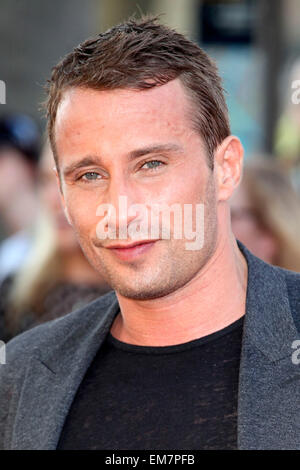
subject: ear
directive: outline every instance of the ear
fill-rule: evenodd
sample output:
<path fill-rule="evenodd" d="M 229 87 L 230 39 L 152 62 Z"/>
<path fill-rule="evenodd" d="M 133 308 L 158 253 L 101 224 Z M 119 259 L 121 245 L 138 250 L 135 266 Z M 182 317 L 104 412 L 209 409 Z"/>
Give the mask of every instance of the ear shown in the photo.
<path fill-rule="evenodd" d="M 56 177 L 58 186 L 60 191 L 60 195 L 63 209 L 67 220 L 70 225 L 72 226 L 71 219 L 68 210 L 66 206 L 65 200 L 63 192 L 62 183 L 59 173 L 59 172 L 56 166 L 54 166 L 53 169 L 54 172 Z"/>
<path fill-rule="evenodd" d="M 226 138 L 223 141 L 218 147 L 215 153 L 215 167 L 218 190 L 218 200 L 223 201 L 228 200 L 232 194 L 234 190 L 240 183 L 242 175 L 242 171 L 244 150 L 240 141 L 236 136 L 231 135 Z"/>

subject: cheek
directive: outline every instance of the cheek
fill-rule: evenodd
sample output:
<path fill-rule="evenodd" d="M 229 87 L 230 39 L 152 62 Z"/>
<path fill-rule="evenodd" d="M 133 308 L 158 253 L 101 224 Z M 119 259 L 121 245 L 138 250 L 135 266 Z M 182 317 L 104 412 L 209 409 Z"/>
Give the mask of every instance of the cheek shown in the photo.
<path fill-rule="evenodd" d="M 203 175 L 196 176 L 196 174 L 191 171 L 186 174 L 182 173 L 175 178 L 171 178 L 170 181 L 166 182 L 165 186 L 162 186 L 159 192 L 159 196 L 162 200 L 162 202 L 166 202 L 170 204 L 177 202 L 181 204 L 193 204 L 199 202 L 204 202 L 205 198 L 205 186 L 206 182 Z"/>

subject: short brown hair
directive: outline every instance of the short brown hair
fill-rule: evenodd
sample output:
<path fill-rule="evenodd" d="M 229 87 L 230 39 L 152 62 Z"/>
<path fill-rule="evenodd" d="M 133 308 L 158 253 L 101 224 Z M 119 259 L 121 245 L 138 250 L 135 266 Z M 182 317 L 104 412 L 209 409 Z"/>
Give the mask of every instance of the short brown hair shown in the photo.
<path fill-rule="evenodd" d="M 129 88 L 140 90 L 162 85 L 178 77 L 192 99 L 194 112 L 192 119 L 194 127 L 200 134 L 204 140 L 209 158 L 209 166 L 213 169 L 214 153 L 215 149 L 230 132 L 228 113 L 221 82 L 216 65 L 198 45 L 177 32 L 159 23 L 157 18 L 147 16 L 138 20 L 132 19 L 109 30 L 83 42 L 70 53 L 52 69 L 52 74 L 47 86 L 48 96 L 47 103 L 48 127 L 49 137 L 56 160 L 54 129 L 57 110 L 65 90 L 72 87 L 81 87 L 102 90 Z"/>

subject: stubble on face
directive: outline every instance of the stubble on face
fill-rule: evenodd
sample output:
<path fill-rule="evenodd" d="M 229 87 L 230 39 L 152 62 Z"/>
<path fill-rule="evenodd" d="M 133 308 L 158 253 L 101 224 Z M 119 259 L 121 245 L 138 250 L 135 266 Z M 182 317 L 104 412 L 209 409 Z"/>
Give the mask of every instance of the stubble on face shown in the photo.
<path fill-rule="evenodd" d="M 187 239 L 178 240 L 173 238 L 159 240 L 150 253 L 144 258 L 129 262 L 125 262 L 112 260 L 112 255 L 107 249 L 98 244 L 96 250 L 91 248 L 90 243 L 77 232 L 77 237 L 80 244 L 89 261 L 97 271 L 101 273 L 113 290 L 125 298 L 136 300 L 151 300 L 169 295 L 185 286 L 197 278 L 215 251 L 217 240 L 217 207 L 214 174 L 209 170 L 204 196 L 204 199 L 198 201 L 198 204 L 204 204 L 204 244 L 200 250 L 190 250 L 186 248 Z"/>
<path fill-rule="evenodd" d="M 147 182 L 142 199 L 147 202 L 155 203 L 161 189 L 164 203 L 171 205 L 179 200 L 192 205 L 195 211 L 195 204 L 204 204 L 204 244 L 200 250 L 186 250 L 186 243 L 190 241 L 184 238 L 179 240 L 173 237 L 171 228 L 171 239 L 159 239 L 147 253 L 130 261 L 119 260 L 104 244 L 94 242 L 97 220 L 90 209 L 88 216 L 86 203 L 92 207 L 91 199 L 96 200 L 92 193 L 76 189 L 76 183 L 72 183 L 66 194 L 73 226 L 78 240 L 89 262 L 105 279 L 116 292 L 125 297 L 133 299 L 152 299 L 166 296 L 190 283 L 200 272 L 214 252 L 217 238 L 217 213 L 216 184 L 213 171 L 208 166 L 203 143 L 199 135 L 193 130 L 183 111 L 187 109 L 187 98 L 180 83 L 175 81 L 148 91 L 103 92 L 107 98 L 95 91 L 80 91 L 73 96 L 73 102 L 60 112 L 60 137 L 58 141 L 58 154 L 72 161 L 72 155 L 80 149 L 80 154 L 97 153 L 106 157 L 107 167 L 112 167 L 112 172 L 116 172 L 118 158 L 132 148 L 138 147 L 143 140 L 140 136 L 145 136 L 145 142 L 176 142 L 184 147 L 185 153 L 175 165 L 170 165 L 170 173 L 160 179 L 156 177 L 151 185 Z M 141 178 L 138 184 L 134 183 L 138 189 L 137 194 L 141 198 Z M 86 111 L 89 107 L 89 121 L 86 120 Z M 126 161 L 120 157 L 120 166 Z"/>

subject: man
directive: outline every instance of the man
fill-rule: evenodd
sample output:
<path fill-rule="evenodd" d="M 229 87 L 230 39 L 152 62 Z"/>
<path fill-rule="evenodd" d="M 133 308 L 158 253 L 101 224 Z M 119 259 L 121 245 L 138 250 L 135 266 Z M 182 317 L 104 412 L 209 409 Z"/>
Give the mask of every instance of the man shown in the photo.
<path fill-rule="evenodd" d="M 299 322 L 299 275 L 267 264 L 252 255 L 232 234 L 228 200 L 241 179 L 243 150 L 238 138 L 230 134 L 227 111 L 218 74 L 214 64 L 198 46 L 177 33 L 148 18 L 120 25 L 79 46 L 55 67 L 50 83 L 48 105 L 50 138 L 56 161 L 58 179 L 66 214 L 90 263 L 103 273 L 115 292 L 63 318 L 34 329 L 12 340 L 7 347 L 7 363 L 1 367 L 1 447 L 11 449 L 216 449 L 300 448 L 299 423 L 299 369 L 296 352 Z M 169 227 L 164 216 L 173 207 L 182 209 L 181 218 L 170 211 Z M 157 219 L 153 216 L 155 207 L 159 209 Z"/>

